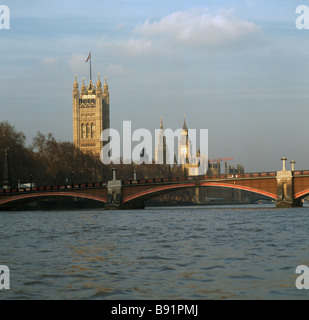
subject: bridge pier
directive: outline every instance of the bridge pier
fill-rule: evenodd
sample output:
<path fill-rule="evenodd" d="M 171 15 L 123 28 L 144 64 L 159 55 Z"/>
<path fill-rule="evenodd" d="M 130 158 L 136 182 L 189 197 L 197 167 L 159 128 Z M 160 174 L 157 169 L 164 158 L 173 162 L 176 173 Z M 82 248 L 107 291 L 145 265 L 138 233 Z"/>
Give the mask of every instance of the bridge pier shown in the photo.
<path fill-rule="evenodd" d="M 302 202 L 298 199 L 294 199 L 294 189 L 293 180 L 294 176 L 293 175 L 295 161 L 291 162 L 292 166 L 292 170 L 286 170 L 286 168 L 285 161 L 288 159 L 284 157 L 281 159 L 283 163 L 283 168 L 282 170 L 277 172 L 277 195 L 276 208 L 281 208 L 302 207 Z"/>
<path fill-rule="evenodd" d="M 122 181 L 116 179 L 116 173 L 117 169 L 113 169 L 113 179 L 110 181 L 108 181 L 107 188 L 107 200 L 105 204 L 105 210 L 116 210 L 121 209 L 122 203 L 121 204 L 122 192 Z"/>
<path fill-rule="evenodd" d="M 144 203 L 143 201 L 135 201 L 127 203 L 123 203 L 122 200 L 122 181 L 116 179 L 116 173 L 117 169 L 113 169 L 113 179 L 110 181 L 108 181 L 107 188 L 107 200 L 105 204 L 105 210 L 110 210 L 131 209 L 143 209 L 145 208 Z M 136 180 L 136 171 L 134 171 L 134 180 Z"/>

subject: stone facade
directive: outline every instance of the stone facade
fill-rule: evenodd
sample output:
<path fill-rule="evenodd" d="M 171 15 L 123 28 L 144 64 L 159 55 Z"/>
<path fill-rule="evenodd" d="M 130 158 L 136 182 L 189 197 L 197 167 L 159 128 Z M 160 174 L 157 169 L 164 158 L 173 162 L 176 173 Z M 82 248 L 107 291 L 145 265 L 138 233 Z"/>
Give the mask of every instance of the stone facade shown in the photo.
<path fill-rule="evenodd" d="M 109 89 L 105 78 L 105 82 L 102 91 L 102 84 L 100 80 L 100 74 L 98 74 L 98 78 L 96 86 L 93 85 L 91 79 L 87 89 L 84 83 L 84 79 L 82 79 L 82 84 L 80 92 L 77 80 L 77 76 L 75 74 L 75 80 L 73 86 L 73 142 L 75 146 L 85 153 L 90 152 L 99 157 L 104 142 L 100 141 L 102 130 L 110 128 L 110 116 Z"/>

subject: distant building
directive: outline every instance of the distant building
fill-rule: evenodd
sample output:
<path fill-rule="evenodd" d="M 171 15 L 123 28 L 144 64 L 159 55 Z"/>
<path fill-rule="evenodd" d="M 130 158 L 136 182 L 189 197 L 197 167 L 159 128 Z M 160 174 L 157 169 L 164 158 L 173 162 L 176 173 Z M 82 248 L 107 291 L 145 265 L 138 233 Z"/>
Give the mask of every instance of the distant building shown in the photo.
<path fill-rule="evenodd" d="M 100 74 L 98 74 L 98 79 L 95 87 L 91 79 L 87 89 L 84 83 L 84 79 L 82 79 L 82 84 L 80 92 L 77 80 L 77 76 L 75 74 L 75 80 L 73 86 L 73 144 L 83 152 L 89 152 L 99 156 L 104 143 L 100 141 L 102 130 L 110 128 L 110 113 L 109 90 L 105 76 L 105 82 L 102 91 L 102 84 L 100 80 Z"/>
<path fill-rule="evenodd" d="M 189 138 L 189 134 L 185 117 L 184 122 L 181 134 L 181 137 L 178 144 L 178 165 L 182 166 L 189 176 L 205 175 L 207 171 L 207 160 L 208 160 L 206 155 L 200 154 L 200 151 L 197 151 L 196 154 L 192 154 L 192 146 L 191 142 Z"/>
<path fill-rule="evenodd" d="M 186 119 L 184 117 L 183 129 L 182 127 L 181 137 L 178 143 L 178 164 L 181 165 L 190 164 L 192 147 L 191 146 L 191 141 L 189 140 L 188 131 L 186 123 Z"/>
<path fill-rule="evenodd" d="M 236 168 L 233 166 L 229 165 L 228 174 L 240 174 L 244 173 L 244 167 L 243 165 L 237 164 Z"/>
<path fill-rule="evenodd" d="M 208 169 L 208 176 L 214 176 L 222 174 L 229 175 L 235 175 L 244 173 L 244 166 L 239 164 L 238 163 L 236 168 L 232 165 L 227 166 L 227 161 L 225 161 L 225 165 L 224 172 L 222 172 L 221 167 L 221 161 L 225 160 L 220 158 L 215 161 L 214 160 L 210 161 L 209 160 Z"/>
<path fill-rule="evenodd" d="M 160 125 L 160 129 L 158 138 L 158 142 L 155 151 L 155 163 L 158 164 L 167 164 L 169 160 L 169 153 L 166 142 L 166 138 L 164 132 L 162 119 L 161 117 Z"/>

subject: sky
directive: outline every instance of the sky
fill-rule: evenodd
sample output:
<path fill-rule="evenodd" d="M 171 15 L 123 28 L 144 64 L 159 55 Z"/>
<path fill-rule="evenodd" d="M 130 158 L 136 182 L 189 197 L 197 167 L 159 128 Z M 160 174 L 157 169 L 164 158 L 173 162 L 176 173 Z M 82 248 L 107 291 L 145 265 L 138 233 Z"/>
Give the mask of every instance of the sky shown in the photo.
<path fill-rule="evenodd" d="M 160 126 L 160 116 L 165 128 L 177 129 L 182 127 L 185 114 L 188 129 L 209 129 L 209 158 L 220 158 L 233 157 L 232 165 L 242 164 L 247 172 L 282 170 L 281 157 L 296 161 L 295 168 L 301 170 L 309 169 L 308 127 L 309 115 L 309 30 L 298 30 L 295 24 L 297 18 L 296 9 L 298 5 L 309 5 L 308 0 L 189 0 L 131 0 L 48 1 L 42 0 L 2 0 L 1 4 L 10 7 L 10 30 L 0 29 L 0 121 L 7 121 L 25 134 L 29 145 L 39 130 L 44 134 L 52 132 L 58 141 L 72 141 L 72 92 L 75 73 L 80 86 L 83 78 L 89 84 L 89 63 L 84 63 L 91 49 L 92 55 L 92 78 L 95 83 L 99 72 L 102 80 L 106 75 L 110 94 L 111 127 L 121 131 L 123 121 L 132 121 L 132 130 L 146 128 L 152 132 Z"/>

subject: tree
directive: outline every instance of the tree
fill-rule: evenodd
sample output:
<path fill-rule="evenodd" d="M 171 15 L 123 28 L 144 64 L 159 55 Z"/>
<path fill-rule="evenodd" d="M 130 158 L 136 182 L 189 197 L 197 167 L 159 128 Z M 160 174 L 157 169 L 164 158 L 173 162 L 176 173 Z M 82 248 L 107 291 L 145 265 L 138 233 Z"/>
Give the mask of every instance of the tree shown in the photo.
<path fill-rule="evenodd" d="M 25 147 L 26 136 L 21 132 L 16 131 L 15 127 L 11 125 L 8 121 L 4 121 L 0 123 L 0 164 L 1 168 L 0 173 L 0 187 L 2 187 L 3 176 L 3 172 L 4 148 L 7 148 L 8 152 L 9 164 L 9 176 L 12 186 L 17 185 L 19 179 L 27 179 L 27 173 L 33 165 L 32 160 L 32 156 L 31 151 Z"/>

